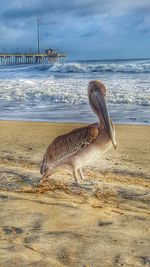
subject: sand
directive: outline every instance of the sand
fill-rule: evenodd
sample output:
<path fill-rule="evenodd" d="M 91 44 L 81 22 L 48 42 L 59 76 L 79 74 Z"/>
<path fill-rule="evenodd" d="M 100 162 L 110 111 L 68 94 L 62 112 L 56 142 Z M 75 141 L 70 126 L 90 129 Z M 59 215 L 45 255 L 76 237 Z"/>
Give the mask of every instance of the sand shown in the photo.
<path fill-rule="evenodd" d="M 150 266 L 149 246 L 150 232 L 149 224 L 150 216 L 149 204 L 150 144 L 150 126 L 127 126 L 120 125 L 116 126 L 118 149 L 109 151 L 105 156 L 84 169 L 86 180 L 81 183 L 81 188 L 76 188 L 69 169 L 62 167 L 53 174 L 43 191 L 37 190 L 34 194 L 32 190 L 37 187 L 40 178 L 39 165 L 46 148 L 53 138 L 81 125 L 77 124 L 43 123 L 5 121 L 0 121 L 0 203 L 1 207 L 0 218 L 0 267 L 29 266 L 43 267 L 48 266 L 52 267 L 56 266 L 60 267 L 67 266 L 78 267 L 137 266 Z M 26 193 L 20 192 L 25 189 Z"/>

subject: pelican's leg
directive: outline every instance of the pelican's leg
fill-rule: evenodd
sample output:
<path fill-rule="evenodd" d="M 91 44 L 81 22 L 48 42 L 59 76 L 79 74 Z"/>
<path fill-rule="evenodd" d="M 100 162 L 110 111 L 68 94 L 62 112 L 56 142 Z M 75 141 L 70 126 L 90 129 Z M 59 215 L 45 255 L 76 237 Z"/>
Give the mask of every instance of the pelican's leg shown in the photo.
<path fill-rule="evenodd" d="M 52 173 L 52 170 L 50 170 L 48 169 L 43 175 L 39 183 L 40 186 L 42 184 L 45 179 L 46 182 L 48 175 L 49 177 Z"/>
<path fill-rule="evenodd" d="M 78 177 L 77 173 L 77 169 L 75 169 L 73 170 L 73 174 L 75 181 L 76 185 L 79 185 Z"/>
<path fill-rule="evenodd" d="M 82 181 L 83 180 L 85 179 L 84 175 L 82 171 L 82 170 L 81 166 L 78 170 Z"/>

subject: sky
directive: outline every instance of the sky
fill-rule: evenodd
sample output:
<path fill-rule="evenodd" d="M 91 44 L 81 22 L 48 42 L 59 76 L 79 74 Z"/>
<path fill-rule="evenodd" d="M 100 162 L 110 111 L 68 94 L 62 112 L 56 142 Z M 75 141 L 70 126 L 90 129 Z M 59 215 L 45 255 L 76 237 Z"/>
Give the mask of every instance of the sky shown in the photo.
<path fill-rule="evenodd" d="M 18 48 L 20 52 L 37 51 L 36 19 L 38 15 L 40 22 L 40 47 L 41 51 L 47 48 L 51 47 L 67 53 L 69 58 L 74 60 L 83 59 L 109 59 L 132 58 L 150 58 L 150 0 L 0 0 L 0 51 L 11 52 L 16 52 Z"/>

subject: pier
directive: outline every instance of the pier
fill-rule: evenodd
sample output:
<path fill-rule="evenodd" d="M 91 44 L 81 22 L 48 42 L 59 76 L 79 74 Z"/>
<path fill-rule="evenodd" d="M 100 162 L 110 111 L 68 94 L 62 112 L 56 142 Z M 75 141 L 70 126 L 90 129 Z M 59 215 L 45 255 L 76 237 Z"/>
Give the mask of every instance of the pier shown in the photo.
<path fill-rule="evenodd" d="M 61 60 L 65 60 L 66 62 L 67 55 L 63 53 L 59 53 L 56 51 L 52 49 L 48 49 L 43 53 L 0 53 L 0 65 L 4 65 L 28 64 L 38 64 L 55 62 L 59 62 Z"/>
<path fill-rule="evenodd" d="M 17 53 L 4 53 L 4 47 L 2 53 L 0 53 L 0 65 L 7 65 L 26 64 L 40 64 L 47 63 L 58 62 L 61 60 L 65 60 L 66 62 L 67 56 L 67 55 L 63 53 L 59 53 L 59 52 L 51 48 L 46 49 L 44 52 L 41 52 L 40 49 L 40 42 L 39 17 L 37 17 L 36 25 L 37 27 L 37 49 L 35 53 L 31 53 L 31 51 L 28 53 L 19 53 L 17 47 Z"/>

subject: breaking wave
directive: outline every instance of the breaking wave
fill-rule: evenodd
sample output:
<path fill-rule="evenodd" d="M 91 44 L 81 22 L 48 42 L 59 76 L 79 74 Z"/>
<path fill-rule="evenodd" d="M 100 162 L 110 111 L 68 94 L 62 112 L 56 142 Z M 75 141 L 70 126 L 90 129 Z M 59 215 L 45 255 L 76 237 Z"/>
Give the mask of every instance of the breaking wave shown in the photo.
<path fill-rule="evenodd" d="M 114 72 L 133 73 L 150 73 L 150 63 L 128 63 L 118 64 L 111 63 L 107 64 L 107 63 L 99 64 L 95 64 L 71 63 L 56 63 L 50 66 L 49 67 L 49 71 L 52 72 L 71 73 L 83 73 L 102 72 Z"/>
<path fill-rule="evenodd" d="M 92 72 L 99 73 L 104 73 L 108 72 L 117 73 L 150 73 L 150 61 L 148 60 L 147 60 L 143 62 L 138 62 L 128 63 L 130 62 L 124 63 L 105 63 L 96 62 L 90 63 L 88 62 L 82 63 L 73 62 L 63 63 L 44 64 L 40 65 L 33 65 L 13 66 L 15 67 L 8 66 L 1 68 L 0 66 L 0 73 L 2 72 L 7 74 L 7 72 L 16 73 L 20 74 L 23 73 L 28 73 L 30 76 L 33 72 L 33 75 L 37 74 L 48 73 L 94 73 Z"/>

